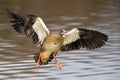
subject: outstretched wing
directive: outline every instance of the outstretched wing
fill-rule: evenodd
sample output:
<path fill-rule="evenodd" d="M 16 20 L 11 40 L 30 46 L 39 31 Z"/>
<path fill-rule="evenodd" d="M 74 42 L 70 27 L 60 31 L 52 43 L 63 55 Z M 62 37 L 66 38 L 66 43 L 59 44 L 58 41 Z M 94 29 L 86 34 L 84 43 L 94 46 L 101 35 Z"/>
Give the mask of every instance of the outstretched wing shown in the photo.
<path fill-rule="evenodd" d="M 100 32 L 93 30 L 89 30 L 81 28 L 73 28 L 73 29 L 65 34 L 64 41 L 63 45 L 61 49 L 63 51 L 73 50 L 81 48 L 94 49 L 102 46 L 106 43 L 104 42 L 107 42 L 108 38 L 108 36 Z"/>
<path fill-rule="evenodd" d="M 34 43 L 40 42 L 41 44 L 45 38 L 49 33 L 49 30 L 48 29 L 41 18 L 34 15 L 22 15 L 17 13 L 11 12 L 9 12 L 9 17 L 13 20 L 9 21 L 13 23 L 12 26 L 18 33 L 22 33 L 26 35 L 28 37 L 33 40 Z"/>

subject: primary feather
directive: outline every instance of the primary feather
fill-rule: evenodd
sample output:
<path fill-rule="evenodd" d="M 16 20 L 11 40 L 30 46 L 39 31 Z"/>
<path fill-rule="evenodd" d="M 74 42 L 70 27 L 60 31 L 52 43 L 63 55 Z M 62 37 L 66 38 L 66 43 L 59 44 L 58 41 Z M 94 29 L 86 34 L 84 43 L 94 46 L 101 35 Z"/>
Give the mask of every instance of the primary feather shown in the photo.
<path fill-rule="evenodd" d="M 65 34 L 64 41 L 63 45 L 61 49 L 63 51 L 73 50 L 81 48 L 94 49 L 100 47 L 104 45 L 108 38 L 108 36 L 100 32 L 94 30 L 90 30 L 81 28 L 73 28 L 72 30 Z"/>
<path fill-rule="evenodd" d="M 17 13 L 11 12 L 9 12 L 9 17 L 13 20 L 9 21 L 13 23 L 12 27 L 17 31 L 17 32 L 25 34 L 26 36 L 32 39 L 34 43 L 37 43 L 38 42 L 42 44 L 42 43 L 46 36 L 50 33 L 46 26 L 41 18 L 34 15 L 22 15 Z"/>

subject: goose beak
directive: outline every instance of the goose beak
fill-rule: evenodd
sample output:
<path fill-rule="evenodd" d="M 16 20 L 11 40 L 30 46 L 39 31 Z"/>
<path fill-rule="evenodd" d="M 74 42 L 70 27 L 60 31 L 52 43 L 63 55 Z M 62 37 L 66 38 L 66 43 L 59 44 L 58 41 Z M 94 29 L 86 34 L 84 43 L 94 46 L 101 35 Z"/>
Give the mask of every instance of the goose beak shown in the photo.
<path fill-rule="evenodd" d="M 60 35 L 64 36 L 66 31 L 63 29 L 60 31 Z"/>

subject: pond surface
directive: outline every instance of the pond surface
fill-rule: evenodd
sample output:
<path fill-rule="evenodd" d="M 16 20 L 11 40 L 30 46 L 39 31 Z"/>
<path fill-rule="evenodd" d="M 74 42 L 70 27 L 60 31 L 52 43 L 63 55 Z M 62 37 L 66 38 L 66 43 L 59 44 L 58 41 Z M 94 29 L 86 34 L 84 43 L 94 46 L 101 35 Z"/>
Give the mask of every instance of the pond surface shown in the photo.
<path fill-rule="evenodd" d="M 119 80 L 120 78 L 120 0 L 62 0 L 29 0 L 0 0 L 0 80 Z M 8 19 L 7 14 L 5 10 L 8 10 L 17 11 L 24 14 L 34 14 L 42 17 L 50 30 L 55 33 L 59 33 L 60 30 L 64 28 L 64 29 L 69 30 L 75 27 L 85 28 L 90 29 L 96 30 L 104 33 L 108 35 L 109 39 L 106 45 L 101 48 L 93 50 L 89 50 L 83 49 L 66 52 L 59 52 L 57 56 L 59 60 L 62 64 L 64 69 L 60 70 L 56 70 L 55 67 L 54 60 L 47 65 L 43 66 L 42 66 L 38 69 L 34 68 L 35 63 L 33 59 L 33 53 L 38 51 L 40 50 L 34 46 L 37 46 L 33 44 L 32 41 L 27 38 L 23 35 L 21 35 L 16 32 L 12 29 Z"/>

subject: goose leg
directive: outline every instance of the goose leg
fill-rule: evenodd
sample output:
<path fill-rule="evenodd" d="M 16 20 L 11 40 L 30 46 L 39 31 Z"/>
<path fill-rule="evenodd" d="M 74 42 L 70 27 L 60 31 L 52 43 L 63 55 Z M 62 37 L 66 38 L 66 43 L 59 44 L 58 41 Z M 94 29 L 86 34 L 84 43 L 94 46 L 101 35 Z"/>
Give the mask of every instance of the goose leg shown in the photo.
<path fill-rule="evenodd" d="M 56 69 L 62 69 L 62 66 L 58 60 L 57 61 L 56 54 L 53 54 L 54 60 L 55 58 Z"/>
<path fill-rule="evenodd" d="M 35 68 L 39 68 L 40 66 L 40 54 L 41 54 L 40 52 L 38 60 L 35 65 Z"/>

